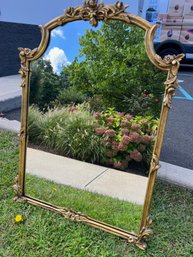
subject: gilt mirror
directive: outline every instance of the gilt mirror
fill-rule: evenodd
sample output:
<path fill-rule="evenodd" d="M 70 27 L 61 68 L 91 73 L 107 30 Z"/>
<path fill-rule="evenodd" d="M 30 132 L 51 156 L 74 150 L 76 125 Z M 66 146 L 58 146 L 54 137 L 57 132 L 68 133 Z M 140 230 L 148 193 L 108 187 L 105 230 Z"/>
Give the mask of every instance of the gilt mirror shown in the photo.
<path fill-rule="evenodd" d="M 19 173 L 15 187 L 18 201 L 22 201 L 57 212 L 67 218 L 77 222 L 82 222 L 123 238 L 144 250 L 146 246 L 145 239 L 153 232 L 150 228 L 151 220 L 149 210 L 157 171 L 159 167 L 159 159 L 168 112 L 171 106 L 171 100 L 177 86 L 177 74 L 180 60 L 184 55 L 174 56 L 168 56 L 163 59 L 154 53 L 153 41 L 157 27 L 139 17 L 126 12 L 127 6 L 120 2 L 113 5 L 107 5 L 91 0 L 78 7 L 71 7 L 65 10 L 63 16 L 58 17 L 41 27 L 42 39 L 39 47 L 32 50 L 25 48 L 20 48 L 22 88 L 22 113 L 20 139 L 20 164 Z"/>

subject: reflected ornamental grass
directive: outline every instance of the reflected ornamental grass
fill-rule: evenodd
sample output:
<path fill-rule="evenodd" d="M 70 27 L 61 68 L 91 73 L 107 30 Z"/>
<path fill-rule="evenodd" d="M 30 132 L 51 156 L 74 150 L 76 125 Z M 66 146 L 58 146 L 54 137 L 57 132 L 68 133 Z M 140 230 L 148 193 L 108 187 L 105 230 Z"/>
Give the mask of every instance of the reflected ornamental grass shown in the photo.
<path fill-rule="evenodd" d="M 94 132 L 97 125 L 97 121 L 93 115 L 87 110 L 81 106 L 79 106 L 80 110 L 75 107 L 69 106 L 71 107 L 64 107 L 60 109 L 56 108 L 49 111 L 45 113 L 41 113 L 36 107 L 30 107 L 29 112 L 29 118 L 31 125 L 28 130 L 29 134 L 29 144 L 36 144 L 36 147 L 68 157 L 88 162 L 94 163 L 98 163 L 103 164 L 105 160 L 105 146 L 102 138 L 100 137 Z M 37 146 L 37 141 L 34 135 L 38 135 L 38 140 L 39 146 Z"/>
<path fill-rule="evenodd" d="M 111 166 L 123 170 L 127 169 L 130 162 L 141 162 L 145 165 L 150 163 L 151 154 L 158 124 L 158 120 L 154 119 L 150 116 L 145 117 L 139 116 L 134 117 L 131 115 L 117 112 L 113 109 L 108 109 L 107 111 L 99 113 L 94 113 L 90 112 L 89 105 L 86 103 L 79 105 L 52 109 L 45 113 L 40 112 L 35 106 L 29 108 L 29 142 L 31 146 L 35 145 L 35 147 L 64 156 L 92 163 Z"/>

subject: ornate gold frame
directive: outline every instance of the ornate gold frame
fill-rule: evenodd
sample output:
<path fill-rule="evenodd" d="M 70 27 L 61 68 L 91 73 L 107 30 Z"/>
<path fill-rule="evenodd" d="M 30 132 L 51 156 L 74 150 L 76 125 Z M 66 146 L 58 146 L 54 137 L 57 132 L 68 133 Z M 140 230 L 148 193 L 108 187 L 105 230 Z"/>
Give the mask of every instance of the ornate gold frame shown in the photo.
<path fill-rule="evenodd" d="M 157 172 L 159 168 L 159 161 L 162 144 L 169 110 L 171 106 L 171 101 L 177 87 L 177 74 L 179 67 L 179 61 L 183 58 L 183 54 L 176 56 L 168 56 L 163 59 L 154 52 L 153 41 L 157 25 L 152 25 L 145 20 L 137 16 L 124 12 L 128 6 L 124 6 L 122 2 L 118 2 L 114 5 L 103 5 L 101 2 L 99 5 L 97 0 L 89 0 L 81 6 L 74 8 L 71 7 L 65 10 L 64 15 L 56 18 L 52 20 L 44 26 L 41 26 L 42 38 L 39 47 L 32 50 L 25 48 L 19 48 L 20 52 L 21 66 L 20 72 L 22 81 L 21 83 L 22 91 L 22 112 L 21 119 L 20 142 L 20 150 L 19 171 L 14 188 L 16 192 L 16 201 L 25 202 L 51 210 L 60 214 L 69 219 L 79 222 L 85 223 L 125 239 L 130 243 L 137 245 L 140 249 L 145 249 L 146 247 L 145 239 L 152 234 L 152 230 L 150 228 L 151 220 L 149 216 L 150 205 L 154 186 Z M 157 137 L 154 148 L 150 169 L 146 195 L 141 223 L 139 233 L 138 235 L 104 223 L 93 219 L 84 215 L 65 208 L 61 208 L 31 197 L 25 195 L 25 176 L 26 158 L 27 136 L 27 123 L 29 99 L 29 89 L 30 67 L 30 63 L 43 55 L 49 43 L 51 30 L 59 26 L 78 20 L 88 21 L 95 27 L 97 26 L 99 21 L 118 20 L 131 25 L 135 25 L 145 30 L 145 45 L 147 54 L 151 62 L 160 69 L 168 72 L 167 79 L 165 83 L 165 93 L 163 101 Z"/>

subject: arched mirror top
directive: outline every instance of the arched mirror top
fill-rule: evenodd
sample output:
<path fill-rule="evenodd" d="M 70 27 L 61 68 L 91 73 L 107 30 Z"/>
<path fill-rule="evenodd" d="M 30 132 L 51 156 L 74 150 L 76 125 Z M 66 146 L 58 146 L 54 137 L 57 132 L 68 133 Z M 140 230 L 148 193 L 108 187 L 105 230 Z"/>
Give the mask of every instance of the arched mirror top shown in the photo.
<path fill-rule="evenodd" d="M 66 24 L 71 22 L 84 20 L 85 21 L 89 21 L 92 26 L 97 27 L 100 20 L 101 21 L 106 22 L 110 20 L 115 20 L 124 22 L 129 25 L 133 25 L 138 27 L 146 31 L 145 37 L 144 41 L 147 54 L 150 60 L 154 65 L 160 69 L 168 71 L 173 67 L 173 71 L 178 70 L 179 66 L 179 61 L 183 58 L 183 54 L 176 56 L 168 56 L 163 59 L 155 53 L 153 42 L 156 30 L 158 25 L 153 25 L 144 19 L 138 16 L 125 12 L 129 5 L 125 5 L 121 2 L 116 2 L 115 5 L 104 5 L 102 2 L 98 4 L 98 0 L 89 0 L 84 2 L 83 6 L 74 7 L 70 7 L 65 10 L 63 15 L 57 17 L 49 22 L 44 26 L 40 26 L 42 35 L 42 38 L 39 47 L 32 50 L 24 48 L 19 48 L 20 52 L 20 57 L 23 62 L 27 61 L 32 61 L 37 59 L 43 55 L 47 48 L 50 40 L 50 32 L 57 27 L 66 25 Z"/>

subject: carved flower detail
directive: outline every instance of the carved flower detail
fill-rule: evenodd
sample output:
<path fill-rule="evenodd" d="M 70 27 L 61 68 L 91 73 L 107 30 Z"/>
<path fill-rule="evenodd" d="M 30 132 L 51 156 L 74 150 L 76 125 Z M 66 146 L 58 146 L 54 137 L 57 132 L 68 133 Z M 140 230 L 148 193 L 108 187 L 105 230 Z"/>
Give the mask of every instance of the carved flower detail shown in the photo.
<path fill-rule="evenodd" d="M 74 8 L 73 7 L 69 7 L 66 11 L 66 15 L 67 13 L 68 15 L 72 16 L 74 12 Z"/>
<path fill-rule="evenodd" d="M 97 2 L 99 1 L 95 0 L 90 0 L 88 1 L 87 1 L 86 5 L 92 8 L 98 7 L 97 6 Z"/>
<path fill-rule="evenodd" d="M 89 20 L 91 25 L 95 27 L 99 26 L 98 25 L 98 21 L 97 19 L 98 13 L 98 9 L 93 9 L 89 8 L 84 11 L 83 9 L 82 15 L 83 19 L 88 17 Z"/>
<path fill-rule="evenodd" d="M 123 6 L 123 2 L 118 2 L 120 1 L 116 2 L 115 6 L 119 9 L 123 9 L 124 5 Z"/>
<path fill-rule="evenodd" d="M 139 236 L 136 242 L 135 243 L 140 249 L 145 250 L 147 246 L 146 241 L 145 243 L 145 239 L 146 239 L 153 234 L 153 232 L 151 228 L 150 227 L 152 223 L 152 221 L 150 217 L 148 216 L 146 221 L 146 225 L 143 227 L 142 228 L 139 234 Z"/>
<path fill-rule="evenodd" d="M 95 27 L 97 27 L 100 20 L 102 20 L 106 21 L 113 16 L 118 14 L 123 13 L 128 6 L 124 6 L 123 3 L 118 1 L 115 5 L 111 5 L 103 6 L 105 5 L 101 2 L 99 5 L 97 0 L 86 0 L 88 1 L 84 1 L 84 5 L 80 7 L 73 8 L 73 7 L 68 8 L 65 12 L 65 15 L 70 18 L 71 17 L 77 17 L 78 19 L 80 18 L 84 20 L 89 20 L 91 25 Z"/>
<path fill-rule="evenodd" d="M 182 60 L 184 58 L 184 54 L 178 54 L 180 55 L 175 56 L 177 55 L 169 55 L 165 56 L 163 60 L 165 61 L 165 63 L 169 64 L 173 64 L 174 65 L 178 62 Z"/>

